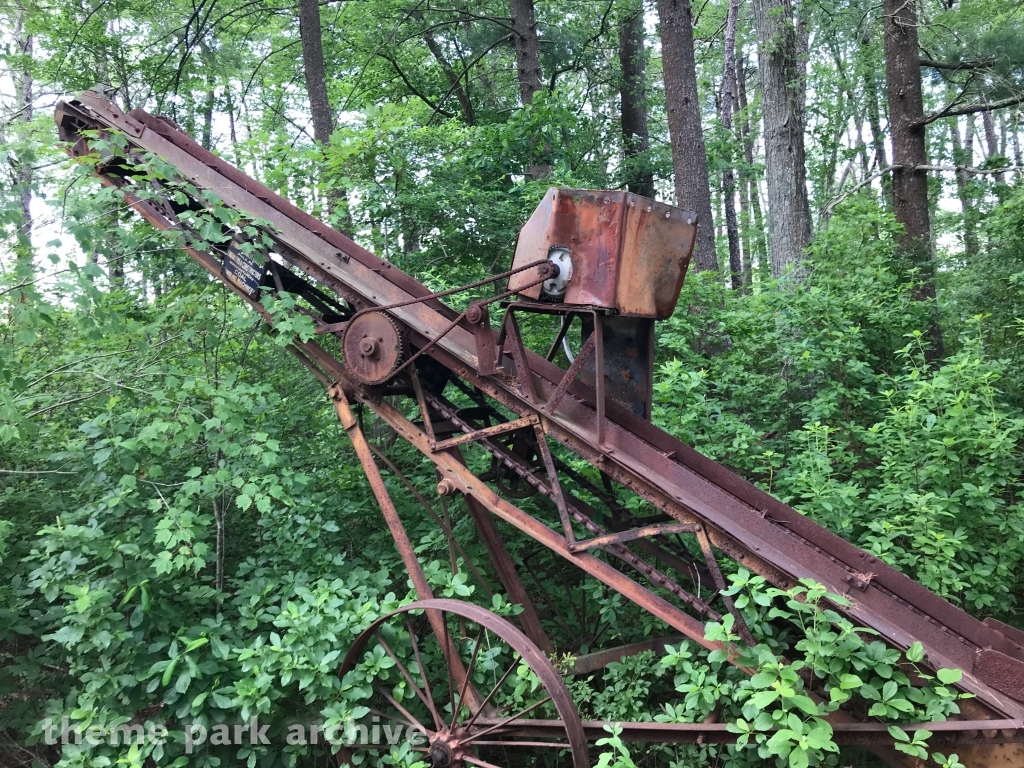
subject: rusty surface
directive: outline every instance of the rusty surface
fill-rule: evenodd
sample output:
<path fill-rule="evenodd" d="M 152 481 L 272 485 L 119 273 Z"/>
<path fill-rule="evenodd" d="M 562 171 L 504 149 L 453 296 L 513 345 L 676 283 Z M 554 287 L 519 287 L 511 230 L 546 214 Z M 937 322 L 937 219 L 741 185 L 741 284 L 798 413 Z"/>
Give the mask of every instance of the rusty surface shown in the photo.
<path fill-rule="evenodd" d="M 589 752 L 585 733 L 574 702 L 563 681 L 543 651 L 522 632 L 505 619 L 481 607 L 461 601 L 446 599 L 429 599 L 411 603 L 378 619 L 359 635 L 348 651 L 339 671 L 342 678 L 359 663 L 370 642 L 375 639 L 387 649 L 377 630 L 394 617 L 422 610 L 430 617 L 436 616 L 447 625 L 443 615 L 448 614 L 470 621 L 492 633 L 516 652 L 540 680 L 561 720 L 531 721 L 549 724 L 548 736 L 554 735 L 571 751 L 573 768 L 590 768 Z M 473 755 L 473 745 L 480 746 L 494 742 L 497 737 L 482 741 L 490 733 L 504 730 L 520 719 L 512 714 L 496 718 L 483 711 L 488 702 L 486 696 L 479 703 L 469 702 L 468 717 L 460 718 L 464 708 L 461 704 L 462 696 L 458 697 L 458 711 L 451 713 L 451 722 L 446 722 L 443 717 L 447 691 L 437 691 L 430 698 L 436 698 L 437 705 L 427 707 L 435 716 L 434 729 L 423 724 L 431 746 L 439 744 L 460 760 Z M 422 691 L 409 674 L 408 679 L 414 692 L 426 699 L 430 693 L 429 685 Z M 462 669 L 473 669 L 473 658 Z M 515 747 L 517 739 L 508 744 Z M 466 690 L 460 684 L 460 692 Z"/>
<path fill-rule="evenodd" d="M 538 423 L 537 417 L 530 416 L 499 424 L 465 433 L 457 437 L 434 443 L 432 451 L 443 451 L 463 444 L 480 440 L 484 438 L 493 437 L 518 430 L 532 427 Z"/>
<path fill-rule="evenodd" d="M 608 315 L 599 319 L 603 332 L 603 361 L 605 394 L 625 404 L 638 417 L 650 419 L 653 397 L 654 340 L 654 320 L 648 318 Z M 588 360 L 583 369 L 581 380 L 593 388 L 597 375 L 597 365 L 595 360 Z M 583 322 L 582 337 L 587 340 L 593 335 L 593 324 L 586 315 L 580 315 Z"/>
<path fill-rule="evenodd" d="M 344 361 L 353 378 L 365 384 L 381 384 L 392 378 L 402 359 L 405 343 L 401 328 L 386 313 L 375 311 L 360 314 L 347 324 L 342 342 Z"/>
<path fill-rule="evenodd" d="M 1009 641 L 1013 643 L 1019 648 L 1024 648 L 1024 631 L 1006 624 L 993 618 L 986 618 L 983 623 L 987 626 L 1004 636 Z"/>
<path fill-rule="evenodd" d="M 589 539 L 570 543 L 570 549 L 575 552 L 586 551 L 597 548 L 601 548 L 607 545 L 625 543 L 637 539 L 669 534 L 688 533 L 696 532 L 699 526 L 689 523 L 661 523 L 607 534 Z"/>
<path fill-rule="evenodd" d="M 919 730 L 928 730 L 934 734 L 928 742 L 929 747 L 944 747 L 982 743 L 986 745 L 1003 743 L 1011 739 L 1024 729 L 1024 723 L 1019 720 L 999 720 L 995 721 L 939 721 L 924 723 L 905 724 L 900 727 L 911 734 Z M 622 727 L 620 738 L 627 742 L 666 743 L 696 743 L 703 737 L 703 742 L 726 744 L 735 742 L 737 734 L 728 732 L 728 723 L 675 723 L 625 722 L 616 724 Z M 895 740 L 887 733 L 888 723 L 832 723 L 834 740 L 840 745 L 892 745 Z M 524 720 L 509 729 L 505 734 L 512 736 L 539 738 L 557 733 L 561 726 L 557 721 Z M 609 721 L 582 721 L 582 728 L 590 741 L 606 737 Z M 988 738 L 977 731 L 989 722 L 995 723 L 999 734 Z M 967 768 L 975 768 L 976 763 L 970 761 Z"/>
<path fill-rule="evenodd" d="M 607 404 L 582 381 L 572 381 L 566 389 L 568 395 L 544 422 L 547 434 L 679 522 L 701 520 L 713 545 L 783 588 L 800 578 L 813 578 L 835 593 L 855 589 L 852 606 L 842 611 L 859 623 L 875 628 L 893 646 L 907 648 L 915 639 L 924 642 L 929 666 L 961 667 L 966 673 L 959 687 L 978 694 L 976 718 L 1023 715 L 1024 709 L 1012 696 L 1021 696 L 1022 672 L 989 650 L 1014 663 L 1024 656 L 1019 645 L 991 624 L 983 624 L 865 552 L 841 539 L 648 423 L 611 398 Z M 474 329 L 409 276 L 372 256 L 206 151 L 166 123 L 144 113 L 128 116 L 95 95 L 83 96 L 95 109 L 62 104 L 57 111 L 62 137 L 75 142 L 73 152 L 85 152 L 78 130 L 110 126 L 123 129 L 139 148 L 156 153 L 179 169 L 184 178 L 201 188 L 215 189 L 223 201 L 248 215 L 272 221 L 278 250 L 291 265 L 360 308 L 428 297 L 394 312 L 416 350 L 433 343 L 454 319 L 454 327 L 428 353 L 443 366 L 521 418 L 535 413 L 564 376 L 564 370 L 520 347 L 517 378 L 537 390 L 534 398 L 524 398 L 513 384 L 499 376 L 479 376 Z M 560 555 L 603 580 L 671 625 L 701 633 L 702 625 L 599 560 L 569 552 L 562 538 L 496 496 L 480 483 L 489 505 Z M 340 364 L 316 344 L 296 343 L 305 358 L 324 377 L 345 380 Z M 182 228 L 168 207 L 134 198 L 128 188 L 127 201 L 159 229 Z M 123 188 L 129 164 L 112 158 L 100 172 L 104 183 Z M 214 276 L 220 277 L 223 260 L 187 247 L 186 251 Z M 265 310 L 231 285 L 228 287 L 269 320 Z M 852 582 L 856 574 L 874 574 L 861 591 Z M 386 410 L 387 405 L 361 395 L 372 408 Z M 468 479 L 451 481 L 462 491 L 475 480 Z M 988 760 L 981 745 L 976 759 Z"/>
<path fill-rule="evenodd" d="M 615 310 L 624 315 L 663 319 L 670 316 L 675 307 L 692 252 L 696 231 L 696 214 L 625 192 L 551 188 L 520 232 L 512 266 L 544 258 L 555 248 L 568 249 L 572 263 L 572 275 L 564 296 L 558 299 L 561 304 L 597 307 Z M 526 298 L 537 300 L 542 297 L 541 285 L 527 286 L 523 279 L 512 277 L 508 288 Z"/>
<path fill-rule="evenodd" d="M 685 639 L 683 636 L 676 635 L 668 637 L 654 638 L 631 644 L 598 651 L 576 657 L 570 674 L 578 676 L 591 673 L 607 666 L 611 663 L 618 662 L 625 658 L 646 652 L 652 651 L 659 655 L 664 654 L 666 646 L 677 645 Z"/>
<path fill-rule="evenodd" d="M 993 649 L 982 649 L 978 653 L 973 673 L 986 680 L 997 690 L 1019 701 L 1024 700 L 1024 662 Z"/>

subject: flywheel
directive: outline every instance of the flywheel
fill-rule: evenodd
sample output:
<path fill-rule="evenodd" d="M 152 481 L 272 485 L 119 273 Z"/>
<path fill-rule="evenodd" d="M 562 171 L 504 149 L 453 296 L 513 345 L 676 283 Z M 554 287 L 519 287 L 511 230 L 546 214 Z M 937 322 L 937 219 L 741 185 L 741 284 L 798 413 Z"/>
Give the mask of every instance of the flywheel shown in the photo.
<path fill-rule="evenodd" d="M 404 353 L 405 341 L 403 331 L 396 321 L 382 311 L 370 311 L 357 315 L 349 324 L 345 331 L 342 343 L 345 365 L 354 378 L 365 384 L 371 385 L 382 384 L 390 378 L 401 363 Z"/>

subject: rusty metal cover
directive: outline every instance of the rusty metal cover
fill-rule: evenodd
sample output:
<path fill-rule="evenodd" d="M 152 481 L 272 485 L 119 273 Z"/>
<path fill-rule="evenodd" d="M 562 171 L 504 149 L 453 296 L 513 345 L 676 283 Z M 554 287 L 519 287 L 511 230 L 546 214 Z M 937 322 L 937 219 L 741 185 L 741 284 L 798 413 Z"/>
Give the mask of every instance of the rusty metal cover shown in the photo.
<path fill-rule="evenodd" d="M 556 248 L 567 248 L 573 263 L 572 277 L 560 303 L 607 308 L 628 316 L 664 319 L 670 316 L 675 307 L 692 253 L 696 231 L 696 215 L 673 206 L 621 191 L 576 190 L 551 188 L 520 232 L 512 268 L 535 262 Z M 524 274 L 510 278 L 509 290 L 522 286 L 521 297 L 541 300 L 541 285 L 526 287 L 529 278 Z"/>

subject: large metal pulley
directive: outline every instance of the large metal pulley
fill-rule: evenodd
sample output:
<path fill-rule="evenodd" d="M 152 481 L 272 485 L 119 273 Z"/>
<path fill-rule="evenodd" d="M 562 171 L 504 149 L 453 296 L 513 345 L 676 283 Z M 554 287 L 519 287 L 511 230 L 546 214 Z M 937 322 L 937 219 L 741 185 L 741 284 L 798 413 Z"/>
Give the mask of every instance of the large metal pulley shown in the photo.
<path fill-rule="evenodd" d="M 352 376 L 362 383 L 370 385 L 382 384 L 390 379 L 400 364 L 404 355 L 405 339 L 400 326 L 389 316 L 383 312 L 369 311 L 358 315 L 347 327 L 342 342 L 345 364 Z"/>

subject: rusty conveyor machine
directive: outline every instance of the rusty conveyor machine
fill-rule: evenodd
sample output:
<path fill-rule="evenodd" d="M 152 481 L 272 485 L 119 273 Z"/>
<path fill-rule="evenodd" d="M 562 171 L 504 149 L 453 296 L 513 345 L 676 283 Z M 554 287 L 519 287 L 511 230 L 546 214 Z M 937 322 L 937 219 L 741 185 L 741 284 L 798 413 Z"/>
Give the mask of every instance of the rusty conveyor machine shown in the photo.
<path fill-rule="evenodd" d="M 503 300 L 519 293 L 519 301 L 478 301 L 459 313 L 410 276 L 368 252 L 197 144 L 170 121 L 136 109 L 129 113 L 91 91 L 57 106 L 56 121 L 73 157 L 101 153 L 94 170 L 157 229 L 180 231 L 190 256 L 271 323 L 259 293 L 285 291 L 302 297 L 322 339 L 338 335 L 342 354 L 332 355 L 323 343 L 295 341 L 290 349 L 327 388 L 363 466 L 437 637 L 472 716 L 448 726 L 424 697 L 434 717 L 429 755 L 432 765 L 490 765 L 479 752 L 483 743 L 569 750 L 576 768 L 590 764 L 586 742 L 602 736 L 599 724 L 582 722 L 546 657 L 553 649 L 493 521 L 505 521 L 660 619 L 669 629 L 709 648 L 721 646 L 704 638 L 704 620 L 722 616 L 687 580 L 722 589 L 715 549 L 784 589 L 807 577 L 851 601 L 842 612 L 899 650 L 921 641 L 927 667 L 963 669 L 959 688 L 976 696 L 961 703 L 961 720 L 929 725 L 936 747 L 947 746 L 968 766 L 1024 766 L 1024 633 L 993 620 L 977 620 L 899 572 L 825 529 L 649 423 L 649 368 L 615 383 L 606 361 L 616 360 L 617 323 L 624 323 L 635 344 L 653 345 L 653 320 L 675 305 L 692 241 L 694 216 L 669 206 L 618 193 L 551 191 L 523 234 Z M 377 460 L 390 464 L 365 438 L 351 405 L 364 405 L 437 467 L 440 495 L 463 494 L 506 593 L 524 607 L 519 629 L 468 604 L 435 600 L 378 470 Z M 617 240 L 645 237 L 644 217 L 679 218 L 669 236 L 689 243 L 677 273 L 641 276 L 663 293 L 633 313 L 604 311 L 629 297 L 632 268 L 594 280 L 583 298 L 580 287 L 598 266 L 575 264 L 576 281 L 569 279 L 556 214 L 579 217 L 584 209 L 596 216 L 589 229 L 599 240 L 607 227 L 607 213 L 644 220 Z M 501 635 L 543 679 L 558 719 L 501 721 L 472 685 L 447 633 L 446 612 Z M 576 306 L 586 342 L 567 372 L 551 362 L 568 322 L 546 358 L 524 347 L 515 314 L 554 311 L 544 292 Z M 274 244 L 259 260 L 238 246 L 195 248 L 200 239 L 181 214 L 209 206 L 208 192 L 255 224 Z M 912 765 L 914 760 L 892 750 L 884 725 L 840 711 L 829 716 L 839 743 L 864 743 L 892 765 Z M 627 723 L 622 738 L 657 742 L 730 741 L 722 724 L 695 724 Z M 562 527 L 547 525 L 515 504 L 526 492 L 550 498 Z M 549 440 L 599 469 L 605 484 L 598 487 L 551 452 Z M 616 487 L 647 500 L 661 515 L 638 521 L 616 501 Z M 460 451 L 472 447 L 492 456 L 492 471 L 478 476 L 470 472 Z M 154 155 L 177 171 L 174 181 L 157 181 L 138 170 Z M 389 394 L 405 395 L 417 404 L 420 421 L 415 423 L 384 397 Z M 694 534 L 706 561 L 693 562 L 674 535 Z M 474 399 L 473 408 L 457 407 L 444 396 L 447 385 Z M 483 723 L 504 742 L 485 742 L 466 734 Z M 572 485 L 608 507 L 599 511 L 568 489 Z M 499 330 L 492 329 L 488 311 L 498 305 L 505 309 Z M 125 147 L 95 143 L 113 131 L 124 137 Z M 630 650 L 611 649 L 601 658 L 615 661 Z M 345 661 L 355 664 L 369 637 Z M 620 295 L 593 295 L 610 284 Z M 720 604 L 738 616 L 727 598 Z"/>

